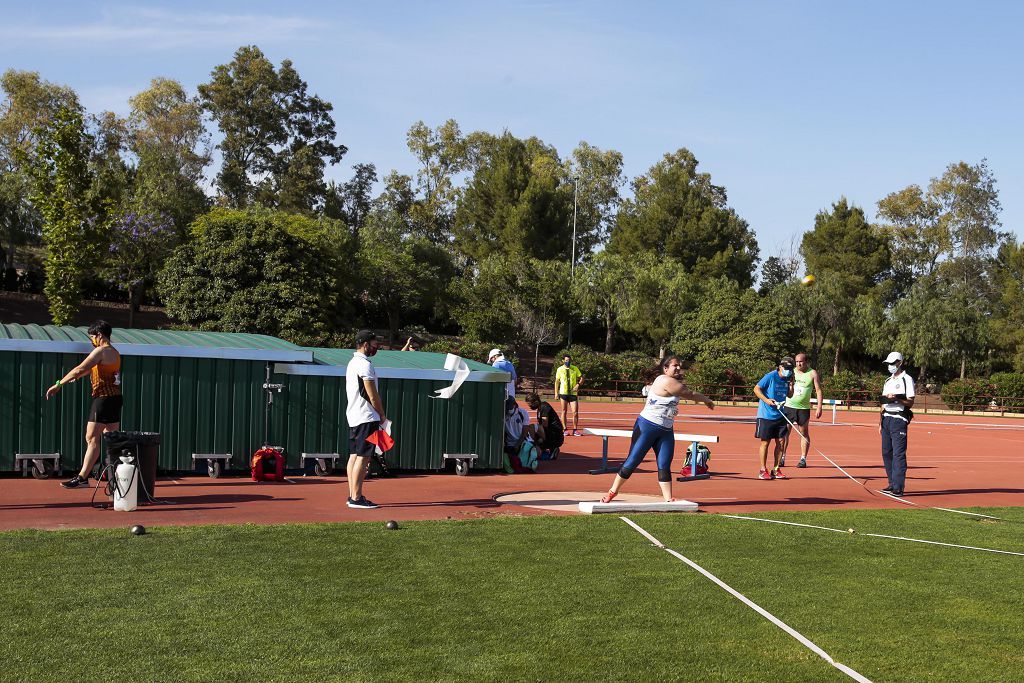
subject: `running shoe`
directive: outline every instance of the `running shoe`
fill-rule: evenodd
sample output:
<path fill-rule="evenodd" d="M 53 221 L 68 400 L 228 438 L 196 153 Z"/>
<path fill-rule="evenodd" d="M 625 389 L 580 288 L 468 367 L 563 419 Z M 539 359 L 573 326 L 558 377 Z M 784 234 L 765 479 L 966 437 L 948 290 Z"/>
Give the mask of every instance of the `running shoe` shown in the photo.
<path fill-rule="evenodd" d="M 582 436 L 582 433 L 577 429 L 578 430 L 574 430 L 572 435 L 577 437 Z"/>
<path fill-rule="evenodd" d="M 571 436 L 571 431 L 567 429 L 563 431 L 563 436 Z"/>
<path fill-rule="evenodd" d="M 364 495 L 357 500 L 350 498 L 347 499 L 347 506 L 351 508 L 370 509 L 376 509 L 380 506 L 367 499 Z"/>
<path fill-rule="evenodd" d="M 889 485 L 882 489 L 881 490 L 882 493 L 891 493 L 893 489 L 891 485 Z"/>
<path fill-rule="evenodd" d="M 769 480 L 773 479 L 771 473 L 766 469 L 761 469 L 759 472 L 758 479 L 763 480 Z"/>
<path fill-rule="evenodd" d="M 806 468 L 807 465 L 805 457 L 801 457 L 797 465 L 798 468 Z"/>
<path fill-rule="evenodd" d="M 784 480 L 789 478 L 782 472 L 781 467 L 777 467 L 772 474 L 774 479 L 780 479 Z"/>
<path fill-rule="evenodd" d="M 609 491 L 601 498 L 601 503 L 609 503 L 617 496 L 617 492 Z"/>
<path fill-rule="evenodd" d="M 76 475 L 69 480 L 61 483 L 61 486 L 67 489 L 84 488 L 89 488 L 89 476 L 83 477 L 80 475 Z"/>
<path fill-rule="evenodd" d="M 894 489 L 888 494 L 895 497 L 903 497 L 904 495 L 904 491 L 900 489 Z"/>

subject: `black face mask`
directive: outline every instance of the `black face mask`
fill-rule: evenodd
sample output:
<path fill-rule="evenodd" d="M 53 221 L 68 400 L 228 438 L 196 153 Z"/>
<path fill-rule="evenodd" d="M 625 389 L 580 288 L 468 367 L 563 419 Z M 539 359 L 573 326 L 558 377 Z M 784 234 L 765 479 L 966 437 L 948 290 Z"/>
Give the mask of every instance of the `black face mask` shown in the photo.
<path fill-rule="evenodd" d="M 377 353 L 378 349 L 377 348 L 372 346 L 373 345 L 368 345 L 367 349 L 364 355 L 368 357 L 372 357 L 373 356 Z"/>
<path fill-rule="evenodd" d="M 571 363 L 570 361 L 564 361 L 564 363 L 563 363 L 565 367 L 569 367 Z"/>

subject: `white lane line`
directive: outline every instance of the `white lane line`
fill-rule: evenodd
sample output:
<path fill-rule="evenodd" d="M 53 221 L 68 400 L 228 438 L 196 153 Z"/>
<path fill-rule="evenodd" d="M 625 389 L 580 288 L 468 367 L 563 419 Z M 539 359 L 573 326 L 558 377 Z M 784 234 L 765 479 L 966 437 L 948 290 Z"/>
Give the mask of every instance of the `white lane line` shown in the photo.
<path fill-rule="evenodd" d="M 835 661 L 830 655 L 810 640 L 754 602 L 696 563 L 674 550 L 668 548 L 652 535 L 633 521 L 625 517 L 619 518 L 631 526 L 649 540 L 655 546 L 664 550 L 697 571 L 781 629 L 834 667 L 859 683 L 872 683 L 869 679 L 847 666 Z"/>
<path fill-rule="evenodd" d="M 865 536 L 898 540 L 980 551 L 1024 557 L 1024 553 L 972 546 L 954 544 L 920 539 L 880 534 L 857 532 L 861 536 Z M 762 518 L 751 517 L 739 515 L 720 514 L 717 516 L 736 519 L 762 522 L 810 528 L 841 533 L 850 533 L 840 529 Z"/>

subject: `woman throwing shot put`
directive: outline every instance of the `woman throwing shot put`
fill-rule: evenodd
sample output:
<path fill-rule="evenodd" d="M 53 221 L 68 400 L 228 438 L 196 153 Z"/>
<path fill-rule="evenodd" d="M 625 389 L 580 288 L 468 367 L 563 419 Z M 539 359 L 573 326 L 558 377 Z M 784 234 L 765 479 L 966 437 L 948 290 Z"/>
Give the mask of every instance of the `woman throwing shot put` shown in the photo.
<path fill-rule="evenodd" d="M 656 451 L 659 487 L 666 502 L 673 502 L 671 467 L 674 451 L 674 439 L 673 424 L 680 398 L 704 403 L 711 410 L 715 404 L 705 396 L 690 389 L 683 381 L 682 363 L 677 356 L 666 356 L 660 363 L 642 374 L 642 378 L 649 386 L 644 407 L 635 423 L 628 456 L 619 471 L 609 492 L 600 501 L 606 504 L 614 499 L 623 485 L 651 449 Z"/>

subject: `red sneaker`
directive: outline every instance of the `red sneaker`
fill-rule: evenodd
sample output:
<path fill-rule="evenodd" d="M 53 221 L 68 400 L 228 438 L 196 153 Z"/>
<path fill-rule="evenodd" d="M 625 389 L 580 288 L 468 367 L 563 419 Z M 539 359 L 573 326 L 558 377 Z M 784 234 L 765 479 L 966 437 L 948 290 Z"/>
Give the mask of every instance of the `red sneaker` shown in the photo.
<path fill-rule="evenodd" d="M 781 466 L 774 470 L 773 474 L 773 478 L 778 479 L 782 479 L 784 480 L 789 478 L 782 472 Z"/>
<path fill-rule="evenodd" d="M 578 437 L 582 436 L 582 433 L 577 429 L 578 430 L 573 430 L 572 436 Z"/>
<path fill-rule="evenodd" d="M 601 503 L 609 503 L 617 496 L 617 492 L 609 491 L 601 498 Z"/>
<path fill-rule="evenodd" d="M 765 469 L 761 469 L 759 472 L 758 479 L 763 480 L 770 480 L 773 478 L 769 470 Z"/>

